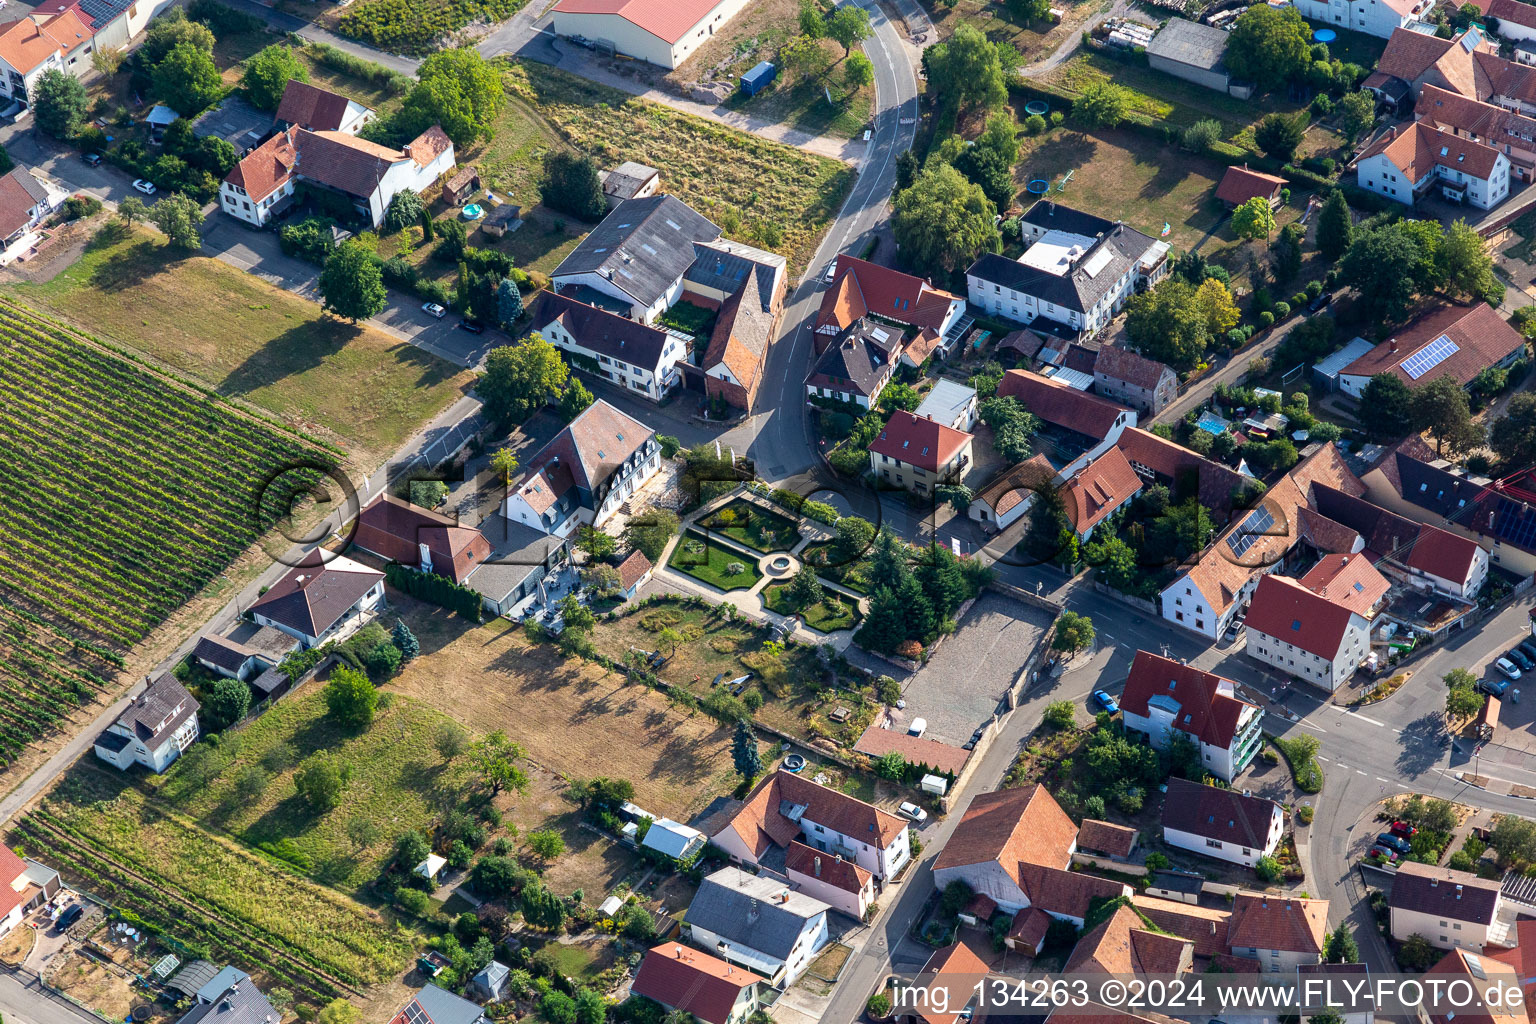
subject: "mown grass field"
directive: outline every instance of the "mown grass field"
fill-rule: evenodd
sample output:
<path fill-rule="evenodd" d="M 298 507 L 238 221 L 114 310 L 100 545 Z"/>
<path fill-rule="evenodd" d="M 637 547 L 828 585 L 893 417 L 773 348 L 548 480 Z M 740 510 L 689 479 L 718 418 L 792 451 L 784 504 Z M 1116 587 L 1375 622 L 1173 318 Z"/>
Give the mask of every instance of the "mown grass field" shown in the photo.
<path fill-rule="evenodd" d="M 763 577 L 756 567 L 756 560 L 752 555 L 729 548 L 697 531 L 689 530 L 674 548 L 668 560 L 668 567 L 725 591 L 748 589 Z M 731 571 L 734 566 L 740 566 L 740 571 Z"/>
<path fill-rule="evenodd" d="M 593 154 L 604 167 L 629 159 L 662 169 L 666 189 L 721 226 L 727 236 L 783 253 L 795 272 L 807 264 L 820 237 L 852 186 L 855 172 L 848 165 L 737 131 L 540 65 L 535 70 L 518 63 L 506 64 L 506 80 L 511 91 L 533 103 L 570 144 Z"/>
<path fill-rule="evenodd" d="M 217 576 L 287 510 L 289 496 L 319 480 L 318 469 L 296 469 L 280 479 L 286 486 L 266 488 L 287 466 L 335 464 L 335 455 L 269 423 L 232 411 L 228 406 L 6 303 L 0 306 L 0 402 L 7 426 L 0 440 L 11 482 L 0 497 L 0 590 L 112 646 L 130 647 Z M 185 331 L 214 325 L 190 322 Z"/>
<path fill-rule="evenodd" d="M 91 244 L 79 261 L 49 282 L 13 285 L 14 294 L 199 380 L 225 396 L 239 398 L 272 412 L 285 422 L 337 443 L 369 468 L 383 460 L 424 423 L 452 402 L 469 378 L 468 373 L 375 329 L 322 315 L 319 306 L 209 257 L 181 255 L 148 231 L 107 236 Z M 167 432 L 165 444 L 181 448 L 187 440 Z"/>

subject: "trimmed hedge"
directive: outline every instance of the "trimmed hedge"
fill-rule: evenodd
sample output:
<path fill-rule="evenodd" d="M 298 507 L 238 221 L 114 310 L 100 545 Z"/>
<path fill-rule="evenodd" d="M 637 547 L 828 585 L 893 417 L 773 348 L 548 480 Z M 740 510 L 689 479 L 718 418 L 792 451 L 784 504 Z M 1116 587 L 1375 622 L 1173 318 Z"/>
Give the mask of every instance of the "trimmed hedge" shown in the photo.
<path fill-rule="evenodd" d="M 476 623 L 482 622 L 483 613 L 481 595 L 472 589 L 456 583 L 444 576 L 419 572 L 396 563 L 389 563 L 385 568 L 386 581 L 392 586 L 418 599 L 447 608 Z"/>

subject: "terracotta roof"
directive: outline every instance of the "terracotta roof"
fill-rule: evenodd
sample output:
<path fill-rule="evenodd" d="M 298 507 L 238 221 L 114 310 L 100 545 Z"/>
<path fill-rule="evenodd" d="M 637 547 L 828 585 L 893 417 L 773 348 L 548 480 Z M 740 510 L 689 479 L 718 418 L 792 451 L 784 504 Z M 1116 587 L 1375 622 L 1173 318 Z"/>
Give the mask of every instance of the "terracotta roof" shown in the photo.
<path fill-rule="evenodd" d="M 24 17 L 0 27 L 0 57 L 20 74 L 27 75 L 53 55 L 63 56 L 89 41 L 92 35 L 73 9 L 67 9 L 50 17 L 32 16 Z"/>
<path fill-rule="evenodd" d="M 8 236 L 32 223 L 32 210 L 46 201 L 47 193 L 25 167 L 17 166 L 0 177 L 0 236 Z"/>
<path fill-rule="evenodd" d="M 1232 790 L 1198 784 L 1176 777 L 1169 777 L 1161 821 L 1165 828 L 1232 843 L 1256 850 L 1263 849 L 1268 839 L 1273 814 L 1280 806 L 1272 800 L 1244 795 Z"/>
<path fill-rule="evenodd" d="M 759 268 L 754 264 L 742 286 L 722 303 L 702 364 L 706 372 L 717 366 L 724 365 L 736 380 L 749 394 L 754 392 L 759 381 L 777 317 L 773 310 L 764 310 L 760 302 L 746 301 L 747 296 L 757 294 Z"/>
<path fill-rule="evenodd" d="M 1227 934 L 1230 912 L 1223 909 L 1214 909 L 1167 899 L 1137 894 L 1132 896 L 1132 904 L 1143 916 L 1150 920 L 1161 930 L 1184 938 L 1193 944 L 1195 956 L 1212 957 L 1228 952 Z"/>
<path fill-rule="evenodd" d="M 1062 487 L 1060 492 L 1071 524 L 1078 533 L 1086 533 L 1141 490 L 1142 482 L 1118 447 L 1113 447 L 1085 466 Z"/>
<path fill-rule="evenodd" d="M 883 728 L 873 723 L 864 732 L 854 746 L 856 752 L 875 758 L 894 751 L 901 754 L 906 761 L 915 766 L 926 765 L 938 772 L 958 775 L 971 755 L 969 751 L 926 737 L 914 737 L 903 731 Z"/>
<path fill-rule="evenodd" d="M 690 29 L 708 16 L 717 6 L 715 0 L 607 0 L 560 0 L 555 9 L 556 13 L 600 15 L 613 15 L 633 24 L 649 34 L 670 44 L 678 43 Z"/>
<path fill-rule="evenodd" d="M 407 154 L 420 166 L 425 167 L 438 157 L 452 149 L 452 141 L 439 125 L 433 125 L 405 147 Z"/>
<path fill-rule="evenodd" d="M 1341 555 L 1328 553 L 1299 580 L 1303 585 L 1319 595 L 1341 604 L 1366 618 L 1390 588 L 1390 584 L 1362 553 Z"/>
<path fill-rule="evenodd" d="M 814 327 L 832 326 L 841 330 L 869 313 L 917 327 L 941 327 L 952 303 L 963 301 L 962 297 L 936 288 L 924 279 L 843 254 L 837 257 L 836 277 L 824 294 Z"/>
<path fill-rule="evenodd" d="M 675 942 L 668 942 L 647 951 L 630 990 L 673 1009 L 689 1012 L 708 1024 L 726 1024 L 743 988 L 768 980 L 741 967 Z"/>
<path fill-rule="evenodd" d="M 1309 954 L 1322 952 L 1326 942 L 1328 901 L 1324 899 L 1296 898 L 1246 892 L 1238 892 L 1233 901 L 1228 932 L 1228 945 L 1234 949 L 1272 949 Z"/>
<path fill-rule="evenodd" d="M 1015 351 L 1031 360 L 1036 357 L 1044 345 L 1044 339 L 1035 331 L 1028 329 L 1019 329 L 1004 335 L 997 345 L 997 351 Z"/>
<path fill-rule="evenodd" d="M 620 589 L 628 590 L 637 584 L 644 575 L 653 569 L 653 565 L 642 551 L 636 549 L 630 553 L 618 567 Z"/>
<path fill-rule="evenodd" d="M 1144 388 L 1150 391 L 1155 389 L 1167 375 L 1174 373 L 1167 365 L 1121 347 L 1107 345 L 1099 349 L 1093 365 L 1093 372 L 1118 381 Z"/>
<path fill-rule="evenodd" d="M 1121 708 L 1126 713 L 1150 718 L 1150 702 L 1156 696 L 1177 702 L 1178 710 L 1173 723 L 1174 727 L 1211 746 L 1226 749 L 1232 745 L 1244 710 L 1255 706 L 1236 697 L 1234 685 L 1224 677 L 1140 649 L 1135 655 L 1120 701 Z"/>
<path fill-rule="evenodd" d="M 933 420 L 919 418 L 910 412 L 899 410 L 893 413 L 880 433 L 869 445 L 869 451 L 935 473 L 956 457 L 972 439 L 972 435 Z"/>
<path fill-rule="evenodd" d="M 1516 0 L 1471 0 L 1485 16 L 1490 16 L 1501 22 L 1510 22 L 1528 28 L 1536 29 L 1536 6 Z"/>
<path fill-rule="evenodd" d="M 1201 456 L 1197 453 L 1174 442 L 1137 427 L 1131 427 L 1122 433 L 1116 445 L 1139 473 L 1148 473 L 1173 488 L 1176 501 L 1191 493 L 1213 513 L 1224 515 L 1232 510 L 1235 493 L 1249 483 L 1248 478 L 1227 466 Z"/>
<path fill-rule="evenodd" d="M 996 477 L 974 496 L 973 501 L 984 503 L 992 509 L 995 516 L 1000 517 L 1033 494 L 1050 487 L 1056 475 L 1055 469 L 1043 455 L 1035 454 L 1029 459 L 1012 467 Z"/>
<path fill-rule="evenodd" d="M 1031 904 L 1054 915 L 1084 919 L 1095 899 L 1108 899 L 1130 894 L 1130 887 L 1120 882 L 1084 873 L 1043 865 L 1026 863 L 1018 865 L 1021 888 Z"/>
<path fill-rule="evenodd" d="M 931 978 L 920 977 L 915 983 L 930 992 L 942 990 L 948 994 L 947 1000 L 929 999 L 929 1006 L 937 1002 L 952 1008 L 947 1012 L 941 1013 L 927 1009 L 916 1012 L 915 1016 L 925 1024 L 954 1024 L 961 1019 L 961 1012 L 970 1000 L 971 992 L 975 985 L 990 973 L 986 963 L 961 941 L 932 954 L 918 974 L 935 976 Z"/>
<path fill-rule="evenodd" d="M 908 827 L 902 820 L 869 804 L 780 769 L 760 782 L 725 827 L 738 835 L 755 856 L 760 856 L 771 846 L 785 847 L 800 834 L 801 826 L 781 812 L 786 805 L 805 805 L 804 819 L 845 835 L 886 847 Z"/>
<path fill-rule="evenodd" d="M 414 566 L 420 563 L 420 545 L 425 544 L 430 552 L 433 572 L 460 583 L 491 556 L 490 544 L 478 530 L 458 525 L 454 520 L 384 492 L 359 514 L 352 540 L 357 546 L 392 561 Z"/>
<path fill-rule="evenodd" d="M 230 172 L 225 180 L 244 189 L 252 200 L 258 202 L 269 196 L 288 181 L 298 160 L 294 130 L 276 134 L 242 158 Z"/>
<path fill-rule="evenodd" d="M 975 917 L 978 921 L 983 923 L 988 922 L 998 909 L 998 903 L 985 893 L 975 893 L 963 909 L 965 913 Z"/>
<path fill-rule="evenodd" d="M 1079 825 L 1078 838 L 1079 848 L 1085 850 L 1095 850 L 1111 856 L 1128 857 L 1134 848 L 1138 833 L 1134 828 L 1095 819 L 1086 819 Z"/>
<path fill-rule="evenodd" d="M 1377 64 L 1377 71 L 1411 83 L 1428 70 L 1455 45 L 1452 41 L 1398 27 L 1393 31 Z"/>
<path fill-rule="evenodd" d="M 1016 914 L 1006 936 L 1031 951 L 1035 950 L 1044 939 L 1054 919 L 1039 908 L 1032 906 Z"/>
<path fill-rule="evenodd" d="M 1288 182 L 1285 178 L 1253 171 L 1245 165 L 1241 167 L 1229 166 L 1217 188 L 1215 195 L 1218 200 L 1235 205 L 1240 205 L 1252 198 L 1263 198 L 1271 201 Z"/>
<path fill-rule="evenodd" d="M 1182 938 L 1151 931 L 1131 906 L 1121 905 L 1106 920 L 1086 933 L 1079 939 L 1063 969 L 1063 974 L 1088 973 L 1115 974 L 1177 974 L 1189 969 L 1193 953 L 1191 944 Z"/>
<path fill-rule="evenodd" d="M 516 492 L 537 514 L 542 515 L 558 502 L 562 496 L 575 487 L 575 476 L 569 463 L 562 462 L 557 464 L 546 464 L 531 472 L 519 486 Z"/>
<path fill-rule="evenodd" d="M 934 871 L 995 861 L 1022 887 L 1020 865 L 1041 864 L 1057 868 L 1066 868 L 1077 834 L 1076 827 L 1045 787 L 1037 786 L 980 794 L 973 799 L 933 865 Z"/>
<path fill-rule="evenodd" d="M 1498 363 L 1514 352 L 1523 350 L 1524 340 L 1492 307 L 1479 303 L 1468 307 L 1446 305 L 1422 316 L 1340 371 L 1348 375 L 1369 377 L 1382 372 L 1392 372 L 1412 388 L 1448 374 L 1465 387 L 1483 370 Z M 1447 339 L 1456 349 L 1414 378 L 1403 366 L 1410 358 L 1441 338 Z"/>
<path fill-rule="evenodd" d="M 1465 89 L 1458 91 L 1484 99 L 1499 95 L 1527 103 L 1536 102 L 1536 70 L 1526 65 L 1501 58 L 1496 53 L 1480 49 L 1470 55 L 1475 71 L 1474 81 L 1477 89 L 1475 93 Z"/>
<path fill-rule="evenodd" d="M 1343 600 L 1320 596 L 1296 580 L 1278 575 L 1266 575 L 1255 590 L 1248 611 L 1246 621 L 1248 629 L 1291 644 L 1331 662 L 1338 653 L 1353 619 L 1357 614 Z"/>
<path fill-rule="evenodd" d="M 347 97 L 305 82 L 290 80 L 286 85 L 274 118 L 312 131 L 339 131 L 347 120 L 348 108 L 352 101 Z"/>
<path fill-rule="evenodd" d="M 422 167 L 452 146 L 440 127 L 433 126 L 400 151 L 337 131 L 311 131 L 295 127 L 279 133 L 248 154 L 233 168 L 225 180 L 244 188 L 254 201 L 260 201 L 274 192 L 295 173 L 353 196 L 368 197 L 376 191 L 391 166 L 410 159 Z"/>
<path fill-rule="evenodd" d="M 913 338 L 908 342 L 902 354 L 904 358 L 913 364 L 919 366 L 931 356 L 941 345 L 944 339 L 934 328 L 925 327 Z"/>
<path fill-rule="evenodd" d="M 1415 108 L 1415 117 L 1438 126 L 1449 126 L 1479 137 L 1496 148 L 1500 142 L 1528 150 L 1533 148 L 1532 138 L 1536 138 L 1536 118 L 1467 96 L 1463 96 L 1432 85 L 1425 85 L 1422 90 Z M 1536 13 L 1536 7 L 1513 0 L 1506 0 L 1511 4 Z M 1517 159 L 1512 152 L 1509 159 Z"/>
<path fill-rule="evenodd" d="M 1029 371 L 1015 369 L 1006 372 L 997 390 L 998 397 L 1015 397 L 1027 410 L 1046 422 L 1098 439 L 1106 438 L 1118 421 L 1130 424 L 1134 415 L 1126 406 L 1080 391 Z"/>
<path fill-rule="evenodd" d="M 1470 923 L 1489 924 L 1494 920 L 1501 893 L 1500 881 L 1483 879 L 1472 873 L 1405 860 L 1396 871 L 1389 900 L 1389 907 Z"/>
<path fill-rule="evenodd" d="M 1514 988 L 1528 985 L 1530 978 L 1516 973 L 1515 969 L 1503 960 L 1463 949 L 1453 949 L 1426 973 L 1426 977 L 1459 979 L 1468 982 L 1480 998 L 1470 1005 L 1448 1013 L 1428 1013 L 1431 1024 L 1460 1024 L 1524 1024 L 1530 1012 L 1529 1006 L 1523 1014 L 1510 1007 L 1506 993 Z M 1496 993 L 1503 998 L 1489 998 Z"/>
<path fill-rule="evenodd" d="M 1511 966 L 1521 980 L 1521 985 L 1526 990 L 1528 1008 L 1532 989 L 1536 987 L 1536 919 L 1521 917 L 1514 922 L 1514 947 L 1506 947 L 1490 945 L 1485 947 L 1484 958 Z"/>
<path fill-rule="evenodd" d="M 328 630 L 370 590 L 384 578 L 383 573 L 345 557 L 317 550 L 310 553 L 251 605 L 248 611 L 261 614 L 277 623 L 288 626 L 309 637 L 318 637 Z"/>
<path fill-rule="evenodd" d="M 785 871 L 800 874 L 817 879 L 836 888 L 855 894 L 863 893 L 873 876 L 871 872 L 855 863 L 833 854 L 816 850 L 795 840 L 787 846 Z"/>
<path fill-rule="evenodd" d="M 1309 507 L 1298 508 L 1299 537 L 1307 541 L 1320 551 L 1333 554 L 1345 554 L 1354 552 L 1365 542 L 1356 530 L 1329 518 Z"/>
<path fill-rule="evenodd" d="M 1484 180 L 1490 178 L 1501 154 L 1490 146 L 1444 131 L 1422 121 L 1392 128 L 1359 157 L 1363 160 L 1383 154 L 1409 183 L 1415 183 L 1438 165 Z"/>

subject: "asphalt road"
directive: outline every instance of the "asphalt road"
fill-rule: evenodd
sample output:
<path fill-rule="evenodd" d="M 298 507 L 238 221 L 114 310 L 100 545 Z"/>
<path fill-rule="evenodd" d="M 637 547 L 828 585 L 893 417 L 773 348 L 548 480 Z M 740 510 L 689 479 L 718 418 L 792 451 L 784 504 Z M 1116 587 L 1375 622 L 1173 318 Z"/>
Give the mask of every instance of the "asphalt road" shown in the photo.
<path fill-rule="evenodd" d="M 9 1024 L 101 1024 L 102 1019 L 83 1010 L 66 999 L 42 987 L 33 972 L 22 970 L 2 970 L 0 974 L 0 1015 Z"/>

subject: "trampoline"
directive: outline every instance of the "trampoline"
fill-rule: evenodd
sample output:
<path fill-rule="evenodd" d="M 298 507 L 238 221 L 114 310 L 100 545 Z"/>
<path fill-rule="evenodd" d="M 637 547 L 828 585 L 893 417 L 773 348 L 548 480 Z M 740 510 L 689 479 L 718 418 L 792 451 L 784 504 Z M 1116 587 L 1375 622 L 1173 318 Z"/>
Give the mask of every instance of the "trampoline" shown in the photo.
<path fill-rule="evenodd" d="M 1026 114 L 1044 116 L 1049 112 L 1049 106 L 1045 101 L 1036 100 L 1028 102 L 1025 106 Z"/>
<path fill-rule="evenodd" d="M 1320 43 L 1331 43 L 1337 39 L 1337 33 L 1331 29 L 1324 28 L 1316 30 L 1313 34 L 1314 41 Z"/>
<path fill-rule="evenodd" d="M 1026 188 L 1031 194 L 1042 195 L 1049 191 L 1051 186 L 1049 182 L 1041 179 L 1030 180 Z"/>

